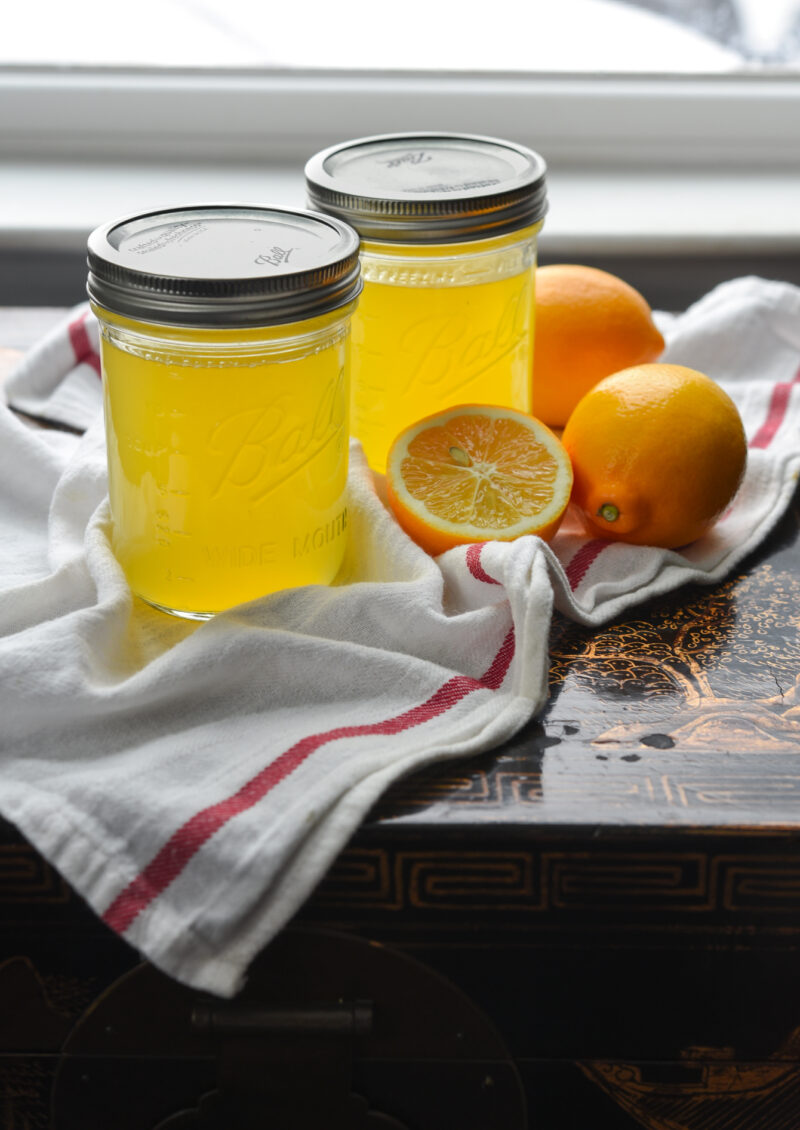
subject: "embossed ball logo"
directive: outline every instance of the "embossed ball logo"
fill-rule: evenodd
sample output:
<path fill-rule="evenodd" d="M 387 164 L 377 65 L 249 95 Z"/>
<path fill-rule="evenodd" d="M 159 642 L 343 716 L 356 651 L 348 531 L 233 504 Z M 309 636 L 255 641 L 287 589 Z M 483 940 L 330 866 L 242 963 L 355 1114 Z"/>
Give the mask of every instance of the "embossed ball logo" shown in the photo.
<path fill-rule="evenodd" d="M 268 404 L 238 411 L 216 423 L 209 437 L 208 450 L 213 459 L 225 459 L 212 497 L 217 498 L 227 490 L 246 492 L 252 505 L 260 503 L 277 488 L 337 441 L 343 442 L 346 417 L 345 371 L 342 367 L 325 387 L 313 415 L 304 417 L 298 413 L 291 391 L 283 392 Z"/>
<path fill-rule="evenodd" d="M 300 249 L 297 247 L 291 247 L 285 248 L 275 245 L 266 252 L 262 252 L 256 257 L 254 261 L 257 265 L 278 267 L 289 263 L 292 253 Z"/>
<path fill-rule="evenodd" d="M 506 307 L 499 319 L 491 324 L 480 323 L 476 326 L 474 320 L 465 315 L 432 315 L 418 320 L 406 327 L 399 341 L 400 355 L 407 359 L 407 386 L 418 383 L 451 395 L 468 386 L 485 371 L 519 348 L 528 314 L 528 292 L 522 289 Z"/>

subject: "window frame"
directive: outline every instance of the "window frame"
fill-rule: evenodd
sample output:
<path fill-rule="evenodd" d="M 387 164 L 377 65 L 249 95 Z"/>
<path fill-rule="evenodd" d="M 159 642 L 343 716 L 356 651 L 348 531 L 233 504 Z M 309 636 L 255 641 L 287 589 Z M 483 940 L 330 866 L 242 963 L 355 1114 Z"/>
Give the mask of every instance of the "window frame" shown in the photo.
<path fill-rule="evenodd" d="M 800 283 L 800 74 L 652 75 L 551 75 L 127 69 L 8 67 L 0 70 L 0 302 L 70 304 L 84 295 L 86 238 L 95 225 L 142 208 L 209 200 L 257 200 L 303 207 L 302 167 L 310 154 L 338 141 L 377 133 L 427 129 L 504 137 L 535 148 L 547 159 L 550 208 L 540 240 L 542 260 L 591 263 L 622 274 L 663 308 L 680 309 L 723 279 L 747 273 Z"/>
<path fill-rule="evenodd" d="M 754 167 L 784 169 L 800 167 L 800 75 L 782 72 L 699 75 L 556 75 L 303 71 L 125 69 L 9 67 L 0 70 L 0 153 L 4 158 L 144 160 L 221 160 L 273 164 L 303 161 L 311 153 L 338 140 L 377 133 L 432 129 L 500 136 L 537 148 L 549 161 L 572 167 Z"/>

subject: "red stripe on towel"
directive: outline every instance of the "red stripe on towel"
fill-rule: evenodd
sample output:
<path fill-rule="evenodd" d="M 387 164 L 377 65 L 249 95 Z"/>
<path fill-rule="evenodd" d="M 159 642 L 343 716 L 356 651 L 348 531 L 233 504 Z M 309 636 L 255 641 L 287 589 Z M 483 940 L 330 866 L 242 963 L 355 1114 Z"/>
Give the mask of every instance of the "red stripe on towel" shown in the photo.
<path fill-rule="evenodd" d="M 790 395 L 790 391 L 793 385 L 800 383 L 800 368 L 792 381 L 777 383 L 773 389 L 766 419 L 749 444 L 749 448 L 764 449 L 769 446 L 785 417 Z"/>
<path fill-rule="evenodd" d="M 254 806 L 323 745 L 342 738 L 397 734 L 440 716 L 469 694 L 480 689 L 497 689 L 504 679 L 514 654 L 514 633 L 512 627 L 483 678 L 476 680 L 466 676 L 455 676 L 442 685 L 429 699 L 405 712 L 377 723 L 340 727 L 304 738 L 284 752 L 231 796 L 199 812 L 176 831 L 136 879 L 117 896 L 103 916 L 105 923 L 119 933 L 124 933 L 140 913 L 177 878 L 198 850 L 232 818 Z"/>
<path fill-rule="evenodd" d="M 604 539 L 594 539 L 583 544 L 567 566 L 565 572 L 570 588 L 574 591 L 583 579 L 590 567 L 602 551 L 611 543 Z"/>
<path fill-rule="evenodd" d="M 89 364 L 100 377 L 101 374 L 101 364 L 99 356 L 93 347 L 87 331 L 85 323 L 88 316 L 85 312 L 68 325 L 69 336 L 76 362 Z"/>
<path fill-rule="evenodd" d="M 480 685 L 493 690 L 499 689 L 508 671 L 515 652 L 515 633 L 513 625 L 508 632 L 499 650 L 492 663 L 480 681 Z"/>
<path fill-rule="evenodd" d="M 481 555 L 484 543 L 477 543 L 468 546 L 466 553 L 466 563 L 472 576 L 485 583 L 499 585 L 498 581 L 484 571 L 481 561 Z"/>

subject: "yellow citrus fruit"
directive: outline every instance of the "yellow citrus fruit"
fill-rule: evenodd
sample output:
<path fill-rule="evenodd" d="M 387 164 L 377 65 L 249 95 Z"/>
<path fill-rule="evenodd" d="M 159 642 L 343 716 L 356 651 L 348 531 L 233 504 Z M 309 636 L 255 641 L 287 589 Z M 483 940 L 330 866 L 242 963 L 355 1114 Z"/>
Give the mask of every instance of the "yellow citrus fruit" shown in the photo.
<path fill-rule="evenodd" d="M 650 307 L 640 293 L 618 277 L 596 268 L 571 264 L 541 266 L 537 271 L 532 403 L 535 416 L 552 427 L 563 427 L 579 399 L 602 378 L 633 365 L 655 361 L 664 349 L 664 339 L 653 321 Z"/>
<path fill-rule="evenodd" d="M 574 480 L 572 499 L 595 536 L 673 549 L 688 544 L 706 532 L 733 497 L 744 473 L 747 451 L 744 430 L 737 408 L 724 390 L 706 375 L 680 365 L 647 364 L 633 367 L 603 379 L 581 399 L 571 415 L 561 438 L 573 464 Z"/>
<path fill-rule="evenodd" d="M 438 412 L 405 429 L 391 445 L 387 466 L 387 497 L 394 513 L 403 529 L 428 552 L 435 555 L 455 546 L 490 540 L 511 540 L 524 534 L 535 534 L 547 540 L 556 532 L 569 501 L 572 479 L 571 465 L 562 444 L 544 424 L 525 414 L 508 408 L 483 405 L 465 405 Z"/>

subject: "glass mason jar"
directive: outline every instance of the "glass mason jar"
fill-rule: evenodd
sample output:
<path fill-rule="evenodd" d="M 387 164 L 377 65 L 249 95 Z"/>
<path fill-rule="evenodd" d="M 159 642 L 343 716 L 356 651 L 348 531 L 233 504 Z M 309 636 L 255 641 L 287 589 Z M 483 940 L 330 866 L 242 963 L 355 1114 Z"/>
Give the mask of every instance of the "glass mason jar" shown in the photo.
<path fill-rule="evenodd" d="M 159 609 L 185 618 L 202 619 L 237 604 L 283 588 L 332 581 L 342 561 L 347 531 L 349 328 L 360 287 L 357 234 L 334 218 L 259 206 L 214 205 L 182 208 L 128 217 L 98 229 L 90 235 L 88 294 L 100 326 L 113 550 L 134 592 Z"/>
<path fill-rule="evenodd" d="M 485 403 L 531 411 L 534 290 L 537 238 L 546 208 L 545 163 L 534 151 L 500 140 L 464 135 L 423 133 L 378 136 L 345 143 L 316 154 L 305 167 L 308 196 L 311 207 L 349 222 L 361 235 L 364 289 L 353 324 L 351 432 L 361 441 L 372 467 L 384 472 L 388 449 L 398 432 L 421 417 L 458 404 Z"/>

